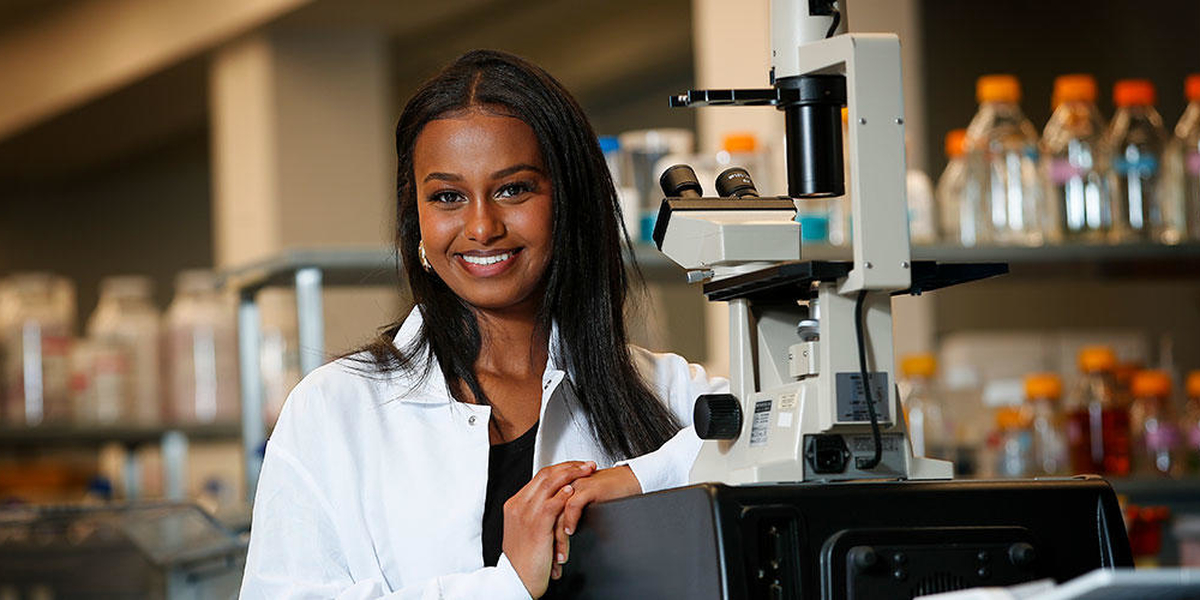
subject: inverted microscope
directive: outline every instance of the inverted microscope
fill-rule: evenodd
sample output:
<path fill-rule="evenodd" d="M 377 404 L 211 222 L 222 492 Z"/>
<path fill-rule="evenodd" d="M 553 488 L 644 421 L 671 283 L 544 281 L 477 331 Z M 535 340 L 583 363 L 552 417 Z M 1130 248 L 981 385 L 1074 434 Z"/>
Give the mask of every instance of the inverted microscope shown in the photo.
<path fill-rule="evenodd" d="M 695 431 L 703 441 L 687 486 L 590 506 L 574 538 L 561 587 L 576 598 L 831 599 L 904 598 L 981 586 L 1001 586 L 1047 578 L 1065 581 L 1097 569 L 1133 565 L 1115 494 L 1107 482 L 1092 476 L 1025 481 L 955 481 L 951 463 L 913 455 L 895 383 L 891 297 L 900 294 L 919 294 L 1008 272 L 1005 263 L 950 264 L 911 259 L 905 192 L 904 113 L 899 39 L 894 34 L 844 34 L 845 0 L 771 0 L 772 87 L 761 89 L 692 90 L 669 99 L 673 107 L 764 106 L 784 111 L 788 189 L 785 197 L 760 197 L 749 172 L 733 168 L 717 177 L 715 197 L 706 197 L 692 169 L 680 164 L 662 174 L 664 195 L 653 235 L 659 250 L 684 268 L 710 301 L 729 304 L 730 394 L 700 396 L 694 410 Z M 841 110 L 847 108 L 852 261 L 804 260 L 797 203 L 845 194 Z"/>

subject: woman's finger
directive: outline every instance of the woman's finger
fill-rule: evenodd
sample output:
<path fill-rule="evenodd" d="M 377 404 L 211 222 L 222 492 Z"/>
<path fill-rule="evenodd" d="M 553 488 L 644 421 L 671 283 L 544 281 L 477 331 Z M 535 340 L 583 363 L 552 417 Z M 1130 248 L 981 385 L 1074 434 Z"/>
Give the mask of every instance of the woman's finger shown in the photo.
<path fill-rule="evenodd" d="M 554 528 L 555 542 L 555 560 L 556 564 L 562 564 L 566 563 L 569 557 L 569 551 L 570 539 L 564 530 L 563 512 L 560 512 Z"/>
<path fill-rule="evenodd" d="M 539 471 L 531 480 L 518 494 L 525 493 L 528 499 L 541 499 L 553 497 L 564 486 L 581 477 L 585 477 L 593 473 L 596 467 L 594 462 L 571 461 L 545 467 Z"/>

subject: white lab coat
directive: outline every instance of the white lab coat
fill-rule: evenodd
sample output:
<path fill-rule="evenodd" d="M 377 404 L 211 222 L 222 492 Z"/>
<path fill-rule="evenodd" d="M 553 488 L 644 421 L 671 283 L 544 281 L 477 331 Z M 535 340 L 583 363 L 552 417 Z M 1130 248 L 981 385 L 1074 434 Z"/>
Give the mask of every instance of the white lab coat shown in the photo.
<path fill-rule="evenodd" d="M 481 536 L 489 453 L 488 423 L 490 407 L 453 402 L 436 363 L 423 383 L 404 375 L 371 373 L 365 365 L 341 359 L 313 371 L 291 392 L 269 441 L 257 490 L 241 598 L 434 599 L 525 599 L 530 597 L 506 556 L 502 554 L 496 567 L 483 567 Z M 693 401 L 699 394 L 727 392 L 725 379 L 707 377 L 703 369 L 672 354 L 656 354 L 633 346 L 633 356 L 646 381 L 686 427 L 655 452 L 626 461 L 646 492 L 684 485 L 701 443 L 691 426 Z M 556 335 L 551 335 L 551 357 L 544 372 L 540 419 L 534 450 L 534 470 L 568 460 L 595 460 L 601 468 L 611 466 L 576 402 L 555 357 Z M 402 348 L 417 335 L 423 320 L 415 309 L 402 325 L 395 342 Z"/>

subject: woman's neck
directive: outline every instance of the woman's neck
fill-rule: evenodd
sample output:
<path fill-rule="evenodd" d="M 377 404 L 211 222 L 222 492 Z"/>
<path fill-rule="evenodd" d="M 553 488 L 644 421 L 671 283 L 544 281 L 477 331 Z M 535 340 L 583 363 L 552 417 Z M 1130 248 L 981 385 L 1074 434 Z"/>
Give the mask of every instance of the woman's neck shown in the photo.
<path fill-rule="evenodd" d="M 539 323 L 536 314 L 525 311 L 517 313 L 498 313 L 479 311 L 476 316 L 481 338 L 480 353 L 475 365 L 476 373 L 522 378 L 532 376 L 540 377 L 545 368 L 548 357 L 549 330 Z"/>

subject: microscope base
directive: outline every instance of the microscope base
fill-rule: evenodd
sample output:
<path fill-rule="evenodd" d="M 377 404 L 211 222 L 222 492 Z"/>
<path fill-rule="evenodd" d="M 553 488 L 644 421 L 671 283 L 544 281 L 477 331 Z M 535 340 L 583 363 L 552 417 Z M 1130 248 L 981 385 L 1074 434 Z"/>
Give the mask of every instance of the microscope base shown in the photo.
<path fill-rule="evenodd" d="M 798 598 L 853 599 L 898 598 L 979 586 L 1002 586 L 1051 577 L 1061 582 L 1102 567 L 1132 566 L 1132 557 L 1115 495 L 1106 481 L 1094 477 L 1029 481 L 853 482 L 825 484 L 695 485 L 591 506 L 572 540 L 571 556 L 557 589 L 572 598 L 794 599 Z"/>

